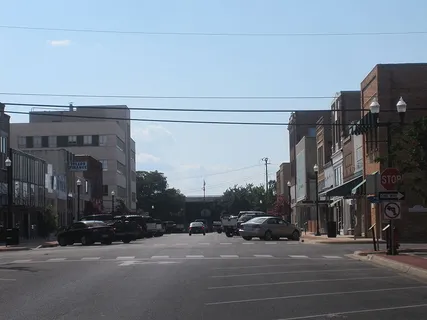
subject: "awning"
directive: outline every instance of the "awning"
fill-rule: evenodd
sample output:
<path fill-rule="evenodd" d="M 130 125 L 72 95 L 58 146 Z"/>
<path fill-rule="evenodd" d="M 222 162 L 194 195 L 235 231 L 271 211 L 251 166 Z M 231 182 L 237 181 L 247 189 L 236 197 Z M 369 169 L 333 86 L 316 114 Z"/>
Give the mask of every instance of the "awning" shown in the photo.
<path fill-rule="evenodd" d="M 359 177 L 353 179 L 339 186 L 338 186 L 320 194 L 321 196 L 332 197 L 342 197 L 351 196 L 352 189 L 362 182 L 363 178 L 363 176 L 359 176 Z"/>
<path fill-rule="evenodd" d="M 332 207 L 339 203 L 341 201 L 342 201 L 343 198 L 341 197 L 335 200 L 331 203 L 330 202 L 329 207 Z"/>
<path fill-rule="evenodd" d="M 351 194 L 354 195 L 365 195 L 366 193 L 366 179 L 365 179 L 361 182 L 355 187 L 351 190 Z"/>
<path fill-rule="evenodd" d="M 377 126 L 374 115 L 370 112 L 368 112 L 358 121 L 353 125 L 349 127 L 349 134 L 352 135 L 359 135 L 363 134 L 367 132 L 374 127 Z"/>

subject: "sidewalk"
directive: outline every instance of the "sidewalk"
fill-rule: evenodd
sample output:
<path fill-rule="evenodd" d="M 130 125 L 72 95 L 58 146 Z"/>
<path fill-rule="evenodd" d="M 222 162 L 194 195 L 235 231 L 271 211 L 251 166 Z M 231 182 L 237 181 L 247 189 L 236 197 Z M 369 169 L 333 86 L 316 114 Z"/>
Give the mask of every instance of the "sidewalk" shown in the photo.
<path fill-rule="evenodd" d="M 358 237 L 354 240 L 354 236 L 348 235 L 343 236 L 338 234 L 336 238 L 328 238 L 327 235 L 315 236 L 313 232 L 308 232 L 302 234 L 300 242 L 303 242 L 313 244 L 356 244 L 354 243 L 361 244 L 372 244 L 373 241 L 372 238 Z M 378 240 L 379 243 L 384 243 L 384 240 Z"/>
<path fill-rule="evenodd" d="M 405 273 L 425 279 L 427 279 L 427 247 L 423 248 L 399 250 L 399 255 L 394 256 L 386 255 L 384 251 L 379 251 L 374 253 L 370 252 L 364 252 L 356 251 L 353 255 L 349 255 L 351 258 L 363 261 L 369 261 L 377 265 L 388 268 L 393 269 L 400 272 Z M 418 252 L 422 255 L 417 255 Z"/>
<path fill-rule="evenodd" d="M 35 239 L 31 240 L 27 240 L 21 241 L 19 245 L 5 246 L 4 243 L 0 243 L 0 252 L 21 251 L 30 250 L 40 248 L 56 247 L 58 245 L 57 241 L 48 241 L 44 239 Z"/>

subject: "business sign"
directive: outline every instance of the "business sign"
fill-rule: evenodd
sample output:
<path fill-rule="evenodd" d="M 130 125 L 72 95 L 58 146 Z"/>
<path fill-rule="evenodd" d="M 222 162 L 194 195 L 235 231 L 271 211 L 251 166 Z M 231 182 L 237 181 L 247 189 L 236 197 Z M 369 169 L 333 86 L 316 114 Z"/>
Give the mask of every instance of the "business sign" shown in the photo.
<path fill-rule="evenodd" d="M 87 161 L 73 161 L 69 167 L 70 171 L 87 171 L 88 167 L 88 165 Z"/>

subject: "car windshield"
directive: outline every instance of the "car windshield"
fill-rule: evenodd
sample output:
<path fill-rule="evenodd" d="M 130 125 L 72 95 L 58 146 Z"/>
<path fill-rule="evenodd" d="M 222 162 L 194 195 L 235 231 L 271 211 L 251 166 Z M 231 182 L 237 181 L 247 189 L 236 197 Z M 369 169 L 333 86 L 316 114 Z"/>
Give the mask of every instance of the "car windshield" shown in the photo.
<path fill-rule="evenodd" d="M 108 214 L 100 214 L 98 215 L 89 215 L 82 218 L 81 221 L 106 221 L 111 220 L 113 219 L 112 215 Z"/>
<path fill-rule="evenodd" d="M 85 224 L 89 227 L 105 227 L 108 225 L 101 221 L 85 221 Z"/>
<path fill-rule="evenodd" d="M 250 220 L 256 216 L 254 214 L 246 215 L 246 214 L 242 216 L 237 220 L 240 222 L 245 222 Z"/>
<path fill-rule="evenodd" d="M 190 224 L 190 227 L 199 227 L 203 226 L 203 223 L 201 222 L 194 222 Z"/>
<path fill-rule="evenodd" d="M 255 217 L 257 218 L 250 219 L 248 222 L 248 223 L 261 224 L 265 222 L 268 218 L 269 217 Z"/>

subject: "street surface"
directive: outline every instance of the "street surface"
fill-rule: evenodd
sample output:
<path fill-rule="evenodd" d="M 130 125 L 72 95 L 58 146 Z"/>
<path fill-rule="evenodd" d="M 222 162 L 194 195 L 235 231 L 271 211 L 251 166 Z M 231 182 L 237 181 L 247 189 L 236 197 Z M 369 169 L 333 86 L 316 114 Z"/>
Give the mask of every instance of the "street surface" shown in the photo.
<path fill-rule="evenodd" d="M 424 319 L 427 311 L 427 283 L 363 262 L 350 259 L 344 255 L 363 248 L 363 245 L 342 245 L 308 244 L 290 241 L 246 241 L 237 237 L 229 239 L 223 234 L 212 233 L 205 235 L 173 234 L 158 238 L 140 240 L 129 244 L 116 243 L 110 246 L 95 245 L 88 247 L 76 246 L 39 249 L 28 251 L 0 253 L 0 318 L 9 320 L 114 319 L 138 320 L 143 319 L 221 320 L 236 319 L 254 320 L 329 319 L 405 319 Z"/>

